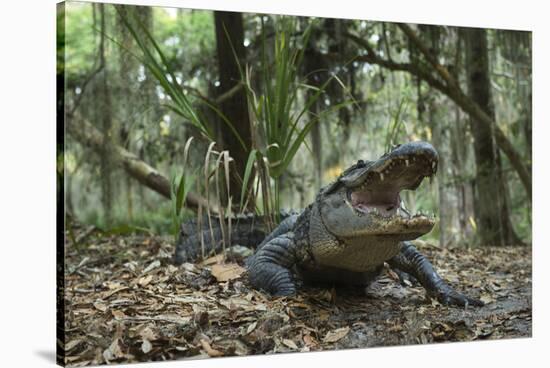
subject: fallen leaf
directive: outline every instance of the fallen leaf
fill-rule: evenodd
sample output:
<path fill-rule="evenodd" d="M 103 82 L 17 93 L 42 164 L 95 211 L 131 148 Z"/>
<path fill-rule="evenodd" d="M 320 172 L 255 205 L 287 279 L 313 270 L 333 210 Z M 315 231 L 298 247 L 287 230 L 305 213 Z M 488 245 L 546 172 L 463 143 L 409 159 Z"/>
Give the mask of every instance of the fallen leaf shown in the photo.
<path fill-rule="evenodd" d="M 250 355 L 250 350 L 248 346 L 243 342 L 237 339 L 231 338 L 216 341 L 216 345 L 223 349 L 225 355 L 232 355 L 243 356 Z"/>
<path fill-rule="evenodd" d="M 390 327 L 389 327 L 387 331 L 391 333 L 397 332 L 401 332 L 403 329 L 403 327 L 402 326 L 397 324 L 398 325 L 394 325 Z"/>
<path fill-rule="evenodd" d="M 323 342 L 333 343 L 338 341 L 347 335 L 350 329 L 348 326 L 331 331 L 328 332 L 323 339 Z"/>
<path fill-rule="evenodd" d="M 198 268 L 197 268 L 195 264 L 191 263 L 184 263 L 180 265 L 180 268 L 184 269 L 185 271 L 193 273 L 197 273 L 200 272 Z"/>
<path fill-rule="evenodd" d="M 160 314 L 162 315 L 148 316 L 142 316 L 140 315 L 132 317 L 126 317 L 126 320 L 133 321 L 160 321 L 173 323 L 180 324 L 186 324 L 191 321 L 191 317 L 189 316 L 182 317 L 178 315 L 174 314 Z"/>
<path fill-rule="evenodd" d="M 147 286 L 152 280 L 153 279 L 153 275 L 148 275 L 143 277 L 142 277 L 138 279 L 138 284 L 143 287 Z"/>
<path fill-rule="evenodd" d="M 111 313 L 115 319 L 121 319 L 126 317 L 126 316 L 123 311 L 117 310 L 111 310 Z"/>
<path fill-rule="evenodd" d="M 303 340 L 306 346 L 310 347 L 317 347 L 319 344 L 315 338 L 308 334 L 307 334 L 303 336 Z"/>
<path fill-rule="evenodd" d="M 224 261 L 224 256 L 223 254 L 219 254 L 208 258 L 201 262 L 202 265 L 207 266 L 211 265 L 218 264 Z"/>
<path fill-rule="evenodd" d="M 108 308 L 108 307 L 103 301 L 99 300 L 93 303 L 93 305 L 94 307 L 102 312 L 105 312 Z"/>
<path fill-rule="evenodd" d="M 103 355 L 104 359 L 108 362 L 114 359 L 120 358 L 124 357 L 124 353 L 123 353 L 119 343 L 119 340 L 120 339 L 116 338 L 107 349 L 104 350 Z"/>
<path fill-rule="evenodd" d="M 170 264 L 169 266 L 168 264 L 167 270 L 169 274 L 175 273 L 178 269 L 179 268 L 175 266 Z"/>
<path fill-rule="evenodd" d="M 283 339 L 282 342 L 284 345 L 288 347 L 293 349 L 298 350 L 298 347 L 295 342 L 289 339 Z"/>
<path fill-rule="evenodd" d="M 485 294 L 480 297 L 480 300 L 486 304 L 489 304 L 494 302 L 496 300 L 488 294 Z"/>
<path fill-rule="evenodd" d="M 148 353 L 152 350 L 152 345 L 150 341 L 145 338 L 144 338 L 142 342 L 141 348 L 143 352 L 143 353 L 147 354 Z"/>
<path fill-rule="evenodd" d="M 246 334 L 250 334 L 256 327 L 257 325 L 257 321 L 256 321 L 252 323 L 247 327 L 247 329 Z"/>
<path fill-rule="evenodd" d="M 210 343 L 205 339 L 201 339 L 200 342 L 202 347 L 210 357 L 214 357 L 223 356 L 223 352 L 222 352 L 211 347 Z"/>
<path fill-rule="evenodd" d="M 135 261 L 131 261 L 124 264 L 124 266 L 130 270 L 133 271 L 137 270 L 136 269 L 137 264 L 138 266 L 138 262 Z"/>
<path fill-rule="evenodd" d="M 69 341 L 69 342 L 65 344 L 65 351 L 67 351 L 67 352 L 71 350 L 80 344 L 83 340 L 79 339 L 77 339 L 75 340 Z"/>
<path fill-rule="evenodd" d="M 120 282 L 112 281 L 107 281 L 103 283 L 103 287 L 104 286 L 111 290 L 119 289 L 122 285 Z"/>
<path fill-rule="evenodd" d="M 143 274 L 147 273 L 151 271 L 156 268 L 160 267 L 161 264 L 159 260 L 155 260 L 144 269 L 142 273 Z"/>
<path fill-rule="evenodd" d="M 214 276 L 218 282 L 223 282 L 234 279 L 239 278 L 241 274 L 245 272 L 245 269 L 239 265 L 235 263 L 228 263 L 226 264 L 216 264 L 212 265 L 211 270 L 212 276 Z"/>
<path fill-rule="evenodd" d="M 155 332 L 148 326 L 147 326 L 140 331 L 139 334 L 143 339 L 144 340 L 149 340 L 153 341 L 157 339 L 157 336 Z"/>
<path fill-rule="evenodd" d="M 118 293 L 127 289 L 129 289 L 129 288 L 125 286 L 115 289 L 111 290 L 103 295 L 104 298 L 106 299 L 117 293 Z"/>

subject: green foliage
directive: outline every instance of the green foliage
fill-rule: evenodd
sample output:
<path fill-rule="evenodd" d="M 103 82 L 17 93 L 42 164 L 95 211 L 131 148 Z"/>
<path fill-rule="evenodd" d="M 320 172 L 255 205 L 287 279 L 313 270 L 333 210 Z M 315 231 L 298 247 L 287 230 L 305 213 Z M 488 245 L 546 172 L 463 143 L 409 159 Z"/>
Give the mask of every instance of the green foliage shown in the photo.
<path fill-rule="evenodd" d="M 81 220 L 86 223 L 94 225 L 100 229 L 107 231 L 111 230 L 128 233 L 173 234 L 172 211 L 172 205 L 170 201 L 163 200 L 158 202 L 154 210 L 143 210 L 135 213 L 131 219 L 129 218 L 125 208 L 122 204 L 115 202 L 111 222 L 107 224 L 101 210 L 96 207 L 87 208 L 81 216 Z M 182 220 L 188 219 L 196 215 L 193 212 L 183 209 L 180 214 Z"/>
<path fill-rule="evenodd" d="M 183 220 L 182 211 L 184 202 L 193 185 L 196 175 L 189 172 L 187 165 L 187 159 L 190 146 L 193 138 L 191 138 L 187 141 L 184 152 L 183 170 L 178 179 L 175 175 L 172 179 L 171 186 L 171 194 L 172 210 L 171 214 L 172 222 L 172 233 L 176 241 L 177 241 L 180 226 Z"/>
<path fill-rule="evenodd" d="M 72 2 L 67 2 L 65 5 L 65 55 L 64 62 L 65 72 L 68 78 L 78 78 L 79 76 L 86 75 L 93 69 L 94 61 L 98 59 L 96 58 L 98 39 L 99 39 L 94 21 L 92 4 Z M 58 37 L 62 36 L 58 34 Z"/>
<path fill-rule="evenodd" d="M 196 11 L 181 9 L 172 9 L 172 14 L 168 13 L 164 8 L 153 8 L 154 19 L 153 36 L 163 47 L 164 52 L 172 67 L 186 75 L 190 75 L 197 65 L 214 67 L 213 63 L 214 59 L 208 56 L 215 54 L 215 34 L 213 26 L 213 13 L 208 11 Z M 204 76 L 205 72 L 200 74 L 204 77 L 196 79 L 198 85 L 201 81 L 205 83 Z"/>

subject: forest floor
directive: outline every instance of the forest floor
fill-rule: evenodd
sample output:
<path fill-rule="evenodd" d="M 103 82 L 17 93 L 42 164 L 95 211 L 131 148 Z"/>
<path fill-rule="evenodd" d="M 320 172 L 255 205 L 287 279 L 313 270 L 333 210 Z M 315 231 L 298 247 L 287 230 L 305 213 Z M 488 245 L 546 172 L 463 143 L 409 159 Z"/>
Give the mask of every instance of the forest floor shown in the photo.
<path fill-rule="evenodd" d="M 221 257 L 213 257 L 200 264 L 187 264 L 177 267 L 170 262 L 175 246 L 170 238 L 151 236 L 104 235 L 92 228 L 79 227 L 72 230 L 65 243 L 65 339 L 66 363 L 72 367 L 110 363 L 202 358 L 224 356 L 329 350 L 384 346 L 527 337 L 532 333 L 531 247 L 473 248 L 439 248 L 420 241 L 419 249 L 431 259 L 442 276 L 457 289 L 484 301 L 486 305 L 480 308 L 447 307 L 426 298 L 424 290 L 420 286 L 403 287 L 389 269 L 367 290 L 332 290 L 313 288 L 302 288 L 296 297 L 272 298 L 248 287 L 243 267 L 235 263 L 217 264 Z"/>

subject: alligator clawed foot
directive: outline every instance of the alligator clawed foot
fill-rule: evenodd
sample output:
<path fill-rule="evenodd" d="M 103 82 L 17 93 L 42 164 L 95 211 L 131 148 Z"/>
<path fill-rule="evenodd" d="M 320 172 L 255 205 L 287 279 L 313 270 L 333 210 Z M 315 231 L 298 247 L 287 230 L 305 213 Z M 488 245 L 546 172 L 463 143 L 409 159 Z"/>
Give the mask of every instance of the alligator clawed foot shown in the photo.
<path fill-rule="evenodd" d="M 485 304 L 480 300 L 473 298 L 467 296 L 453 290 L 445 292 L 439 293 L 436 297 L 438 301 L 442 304 L 447 305 L 451 305 L 465 307 L 473 306 L 474 307 L 480 307 Z"/>
<path fill-rule="evenodd" d="M 416 286 L 420 284 L 416 278 L 410 274 L 408 273 L 395 268 L 391 270 L 398 276 L 399 282 L 402 286 L 406 286 L 410 287 L 412 286 Z"/>

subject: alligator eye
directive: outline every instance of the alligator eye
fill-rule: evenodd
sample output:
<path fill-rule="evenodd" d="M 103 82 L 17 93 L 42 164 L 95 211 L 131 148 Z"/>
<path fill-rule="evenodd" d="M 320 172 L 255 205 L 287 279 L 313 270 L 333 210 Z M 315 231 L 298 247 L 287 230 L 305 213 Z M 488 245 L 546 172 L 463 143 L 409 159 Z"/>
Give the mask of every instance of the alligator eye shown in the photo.
<path fill-rule="evenodd" d="M 361 167 L 365 166 L 365 164 L 363 160 L 359 160 L 357 163 L 358 168 L 359 167 Z"/>

